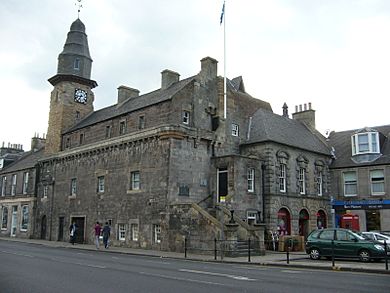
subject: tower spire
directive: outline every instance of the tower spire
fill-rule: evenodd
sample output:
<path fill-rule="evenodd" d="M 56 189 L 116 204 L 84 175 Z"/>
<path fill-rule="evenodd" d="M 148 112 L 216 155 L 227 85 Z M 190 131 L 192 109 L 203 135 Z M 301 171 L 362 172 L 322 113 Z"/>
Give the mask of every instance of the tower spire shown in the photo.
<path fill-rule="evenodd" d="M 82 4 L 81 3 L 82 0 L 76 0 L 79 2 L 74 4 L 78 7 L 78 19 L 79 19 L 81 8 L 83 8 Z"/>

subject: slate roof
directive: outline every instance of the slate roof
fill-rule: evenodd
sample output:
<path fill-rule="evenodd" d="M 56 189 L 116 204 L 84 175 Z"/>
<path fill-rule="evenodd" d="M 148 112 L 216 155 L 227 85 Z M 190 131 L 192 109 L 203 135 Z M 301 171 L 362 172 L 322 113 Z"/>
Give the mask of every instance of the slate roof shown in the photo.
<path fill-rule="evenodd" d="M 274 142 L 289 146 L 298 148 L 313 152 L 330 155 L 330 150 L 326 144 L 325 139 L 318 131 L 309 129 L 306 125 L 296 120 L 278 115 L 263 109 L 259 109 L 253 114 L 250 130 L 250 137 L 244 144 L 251 144 L 265 142 Z"/>
<path fill-rule="evenodd" d="M 22 155 L 18 160 L 7 166 L 0 171 L 0 174 L 9 173 L 27 169 L 32 168 L 35 166 L 39 159 L 41 159 L 44 155 L 44 147 L 39 150 L 34 152 L 32 151 L 27 152 Z"/>
<path fill-rule="evenodd" d="M 334 147 L 335 153 L 336 158 L 331 165 L 331 168 L 336 168 L 359 167 L 369 165 L 377 165 L 390 164 L 390 125 L 382 125 L 384 126 L 370 127 L 370 129 L 376 130 L 380 133 L 382 133 L 385 137 L 380 146 L 380 150 L 382 155 L 377 159 L 375 161 L 363 163 L 358 163 L 352 160 L 351 136 L 360 131 L 360 129 L 349 130 L 340 132 L 331 132 L 328 138 L 330 147 Z"/>
<path fill-rule="evenodd" d="M 93 112 L 73 127 L 66 131 L 65 133 L 73 132 L 73 131 L 107 120 L 109 120 L 115 117 L 120 116 L 133 111 L 162 102 L 169 100 L 179 91 L 195 79 L 195 77 L 193 76 L 173 84 L 166 89 L 159 89 L 149 93 L 136 97 L 129 98 L 121 104 L 116 104 Z"/>

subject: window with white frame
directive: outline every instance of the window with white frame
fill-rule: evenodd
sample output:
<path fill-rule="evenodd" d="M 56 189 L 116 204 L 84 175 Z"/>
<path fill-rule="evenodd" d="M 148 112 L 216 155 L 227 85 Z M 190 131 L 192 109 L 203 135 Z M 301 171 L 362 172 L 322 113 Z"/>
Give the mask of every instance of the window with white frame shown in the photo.
<path fill-rule="evenodd" d="M 11 195 L 15 195 L 16 193 L 17 179 L 17 175 L 15 174 L 13 174 L 11 178 Z"/>
<path fill-rule="evenodd" d="M 364 154 L 367 153 L 378 153 L 380 152 L 379 147 L 379 136 L 378 132 L 367 132 L 365 133 L 360 133 L 356 134 L 351 137 L 352 151 L 352 155 Z"/>
<path fill-rule="evenodd" d="M 344 187 L 344 196 L 356 196 L 357 194 L 357 185 L 356 172 L 354 171 L 348 171 L 350 172 L 345 172 L 343 173 Z"/>
<path fill-rule="evenodd" d="M 238 137 L 239 135 L 239 125 L 234 123 L 233 122 L 231 126 L 232 136 L 234 136 Z"/>
<path fill-rule="evenodd" d="M 322 171 L 319 171 L 317 175 L 317 181 L 316 179 L 317 187 L 317 195 L 322 196 L 323 190 L 323 180 L 322 175 L 323 177 Z"/>
<path fill-rule="evenodd" d="M 72 196 L 76 196 L 77 188 L 77 180 L 76 178 L 72 178 L 71 181 L 70 195 Z"/>
<path fill-rule="evenodd" d="M 371 192 L 372 195 L 381 195 L 385 194 L 385 189 L 384 185 L 385 183 L 384 174 L 384 170 L 373 170 L 371 171 L 370 172 Z"/>
<path fill-rule="evenodd" d="M 306 194 L 305 185 L 305 168 L 300 168 L 299 171 L 299 193 L 302 195 Z"/>
<path fill-rule="evenodd" d="M 139 228 L 138 224 L 134 223 L 135 224 L 131 224 L 131 240 L 134 241 L 138 241 L 139 233 Z"/>
<path fill-rule="evenodd" d="M 286 164 L 282 163 L 280 165 L 279 183 L 279 188 L 280 192 L 286 193 Z"/>
<path fill-rule="evenodd" d="M 121 121 L 119 125 L 119 134 L 122 135 L 126 133 L 126 121 Z"/>
<path fill-rule="evenodd" d="M 29 176 L 29 172 L 24 172 L 23 175 L 23 186 L 22 190 L 23 194 L 27 194 L 28 184 Z"/>
<path fill-rule="evenodd" d="M 27 231 L 28 227 L 29 219 L 29 207 L 27 205 L 23 205 L 25 206 L 22 206 L 22 216 L 21 227 L 20 227 L 22 231 Z"/>
<path fill-rule="evenodd" d="M 8 225 L 8 209 L 7 207 L 3 207 L 2 210 L 2 220 L 1 229 L 7 229 Z"/>
<path fill-rule="evenodd" d="M 130 181 L 131 186 L 131 190 L 139 190 L 140 188 L 140 172 L 138 171 L 135 171 L 131 172 L 131 183 Z"/>
<path fill-rule="evenodd" d="M 154 224 L 153 227 L 153 243 L 157 244 L 160 243 L 161 243 L 161 226 L 158 224 Z"/>
<path fill-rule="evenodd" d="M 43 198 L 47 198 L 48 194 L 48 185 L 44 185 L 43 188 Z"/>
<path fill-rule="evenodd" d="M 126 239 L 126 225 L 121 223 L 122 224 L 118 224 L 118 240 L 125 241 Z"/>
<path fill-rule="evenodd" d="M 182 120 L 183 124 L 184 124 L 188 125 L 190 122 L 190 113 L 189 111 L 185 111 L 185 109 L 182 113 Z"/>
<path fill-rule="evenodd" d="M 247 171 L 247 184 L 248 192 L 254 192 L 255 190 L 255 169 L 253 168 L 248 168 Z"/>
<path fill-rule="evenodd" d="M 247 223 L 250 224 L 255 224 L 256 222 L 257 216 L 257 212 L 253 211 L 248 211 L 247 214 Z"/>
<path fill-rule="evenodd" d="M 4 176 L 2 178 L 1 192 L 1 196 L 5 196 L 6 194 L 6 192 L 7 178 L 8 177 Z"/>
<path fill-rule="evenodd" d="M 98 186 L 97 190 L 98 189 L 97 191 L 100 193 L 103 193 L 105 189 L 105 177 L 103 176 L 99 176 L 98 179 Z"/>

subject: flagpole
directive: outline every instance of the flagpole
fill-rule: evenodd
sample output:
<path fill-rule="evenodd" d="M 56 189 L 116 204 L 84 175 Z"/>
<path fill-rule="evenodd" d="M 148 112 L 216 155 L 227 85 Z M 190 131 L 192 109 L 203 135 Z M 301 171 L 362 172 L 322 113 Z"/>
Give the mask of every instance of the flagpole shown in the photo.
<path fill-rule="evenodd" d="M 227 88 L 226 69 L 226 11 L 225 0 L 224 1 L 224 9 L 223 13 L 224 31 L 224 119 L 228 118 L 227 117 Z"/>

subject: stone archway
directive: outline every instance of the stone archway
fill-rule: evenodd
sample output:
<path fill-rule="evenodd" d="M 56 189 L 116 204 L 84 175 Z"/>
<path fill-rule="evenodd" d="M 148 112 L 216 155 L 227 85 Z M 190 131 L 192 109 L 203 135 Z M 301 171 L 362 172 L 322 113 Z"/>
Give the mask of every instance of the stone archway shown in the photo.
<path fill-rule="evenodd" d="M 309 233 L 309 214 L 307 210 L 306 209 L 302 209 L 299 213 L 299 235 L 304 237 L 306 239 Z"/>

